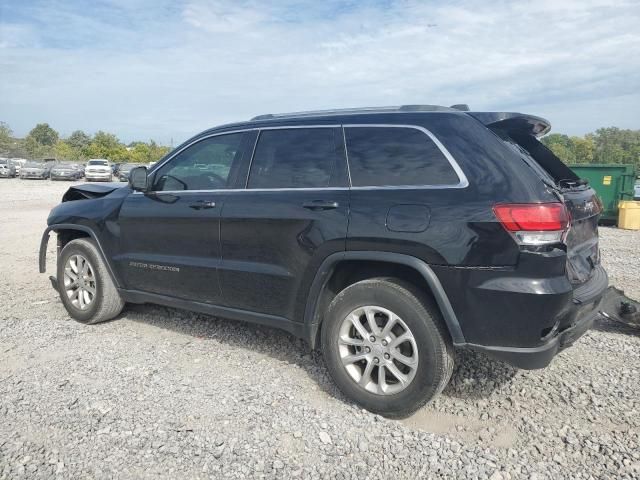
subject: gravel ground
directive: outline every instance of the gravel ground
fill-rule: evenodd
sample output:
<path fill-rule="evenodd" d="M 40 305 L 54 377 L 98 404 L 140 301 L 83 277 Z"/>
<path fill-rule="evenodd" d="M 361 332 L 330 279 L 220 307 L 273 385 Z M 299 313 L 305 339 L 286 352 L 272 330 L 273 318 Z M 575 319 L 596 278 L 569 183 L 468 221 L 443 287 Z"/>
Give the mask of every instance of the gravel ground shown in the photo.
<path fill-rule="evenodd" d="M 542 371 L 519 371 L 477 354 L 460 352 L 452 382 L 439 398 L 406 420 L 392 421 L 369 413 L 347 402 L 330 381 L 321 356 L 284 332 L 155 306 L 128 307 L 118 320 L 90 328 L 70 320 L 45 276 L 37 273 L 37 248 L 49 209 L 57 203 L 68 184 L 36 181 L 0 180 L 0 196 L 3 206 L 0 218 L 0 320 L 0 478 L 317 478 L 445 478 L 536 479 L 640 478 L 640 332 L 604 321 Z M 602 253 L 613 283 L 639 298 L 640 233 L 602 227 Z M 49 272 L 55 259 L 53 240 L 49 252 Z"/>

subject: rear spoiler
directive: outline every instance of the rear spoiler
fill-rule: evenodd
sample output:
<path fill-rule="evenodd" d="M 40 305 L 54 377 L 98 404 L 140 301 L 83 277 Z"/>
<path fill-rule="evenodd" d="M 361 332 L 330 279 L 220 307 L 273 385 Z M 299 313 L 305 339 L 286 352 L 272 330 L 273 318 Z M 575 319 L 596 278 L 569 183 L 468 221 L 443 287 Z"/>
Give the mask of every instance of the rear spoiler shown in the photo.
<path fill-rule="evenodd" d="M 550 131 L 551 125 L 549 121 L 543 118 L 531 115 L 509 112 L 468 112 L 468 114 L 475 118 L 489 128 L 502 130 L 515 133 L 533 135 L 537 137 L 544 135 Z"/>

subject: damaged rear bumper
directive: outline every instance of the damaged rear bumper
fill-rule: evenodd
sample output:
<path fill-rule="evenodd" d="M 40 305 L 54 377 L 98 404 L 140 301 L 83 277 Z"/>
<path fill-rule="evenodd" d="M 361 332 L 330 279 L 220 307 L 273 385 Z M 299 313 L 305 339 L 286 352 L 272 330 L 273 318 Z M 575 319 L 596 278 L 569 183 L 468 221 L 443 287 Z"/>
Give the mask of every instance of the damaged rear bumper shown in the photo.
<path fill-rule="evenodd" d="M 597 318 L 602 315 L 602 305 L 606 304 L 606 296 L 611 295 L 612 289 L 608 289 L 608 278 L 604 269 L 600 266 L 590 281 L 574 290 L 572 304 L 564 315 L 563 328 L 556 325 L 557 329 L 553 330 L 541 345 L 530 347 L 489 346 L 470 344 L 465 345 L 466 347 L 483 352 L 493 357 L 506 362 L 518 368 L 527 369 L 537 369 L 547 367 L 558 353 L 571 345 L 592 327 Z"/>

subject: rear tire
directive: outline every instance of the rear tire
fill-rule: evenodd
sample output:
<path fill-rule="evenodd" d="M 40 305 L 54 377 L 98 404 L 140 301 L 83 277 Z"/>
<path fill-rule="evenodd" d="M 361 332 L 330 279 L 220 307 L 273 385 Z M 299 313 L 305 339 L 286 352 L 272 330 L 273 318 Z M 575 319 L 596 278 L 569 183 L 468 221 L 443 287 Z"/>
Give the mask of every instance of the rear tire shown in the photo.
<path fill-rule="evenodd" d="M 340 390 L 348 397 L 369 411 L 393 418 L 401 418 L 410 415 L 442 391 L 449 381 L 453 370 L 454 358 L 453 347 L 439 310 L 431 298 L 409 283 L 393 278 L 374 278 L 355 283 L 338 294 L 328 308 L 322 327 L 322 351 L 330 374 Z M 385 325 L 394 325 L 389 332 L 384 329 Z M 352 361 L 362 357 L 357 363 Z M 369 322 L 372 317 L 374 326 Z"/>
<path fill-rule="evenodd" d="M 98 249 L 93 241 L 87 238 L 83 238 L 70 241 L 59 254 L 57 269 L 58 290 L 62 301 L 69 315 L 80 323 L 94 324 L 106 321 L 115 317 L 122 311 L 124 304 L 110 276 L 106 266 Z"/>

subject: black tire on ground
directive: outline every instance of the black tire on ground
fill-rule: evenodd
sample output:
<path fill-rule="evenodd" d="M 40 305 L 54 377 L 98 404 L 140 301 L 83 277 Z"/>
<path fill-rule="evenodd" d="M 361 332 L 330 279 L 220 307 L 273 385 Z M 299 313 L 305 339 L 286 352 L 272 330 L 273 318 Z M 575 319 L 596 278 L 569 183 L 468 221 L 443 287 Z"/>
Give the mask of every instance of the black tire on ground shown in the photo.
<path fill-rule="evenodd" d="M 93 241 L 88 238 L 81 238 L 69 242 L 62 250 L 58 258 L 57 271 L 58 288 L 61 300 L 70 316 L 79 322 L 87 324 L 94 324 L 106 321 L 115 317 L 122 311 L 124 304 L 113 282 L 101 255 Z M 64 271 L 67 260 L 73 255 L 82 255 L 89 263 L 94 273 L 95 278 L 96 294 L 94 299 L 88 309 L 82 310 L 73 305 L 66 293 L 64 283 Z"/>
<path fill-rule="evenodd" d="M 411 284 L 395 278 L 374 278 L 358 282 L 346 288 L 337 295 L 328 308 L 322 325 L 321 340 L 324 359 L 331 376 L 341 391 L 349 398 L 368 410 L 392 418 L 401 418 L 410 415 L 442 391 L 451 378 L 454 364 L 454 355 L 452 343 L 438 307 L 428 295 L 421 292 Z M 393 395 L 380 395 L 367 391 L 353 380 L 343 365 L 340 357 L 338 341 L 341 324 L 348 314 L 357 308 L 369 305 L 386 308 L 400 317 L 413 333 L 418 349 L 418 364 L 415 376 L 407 388 Z"/>

